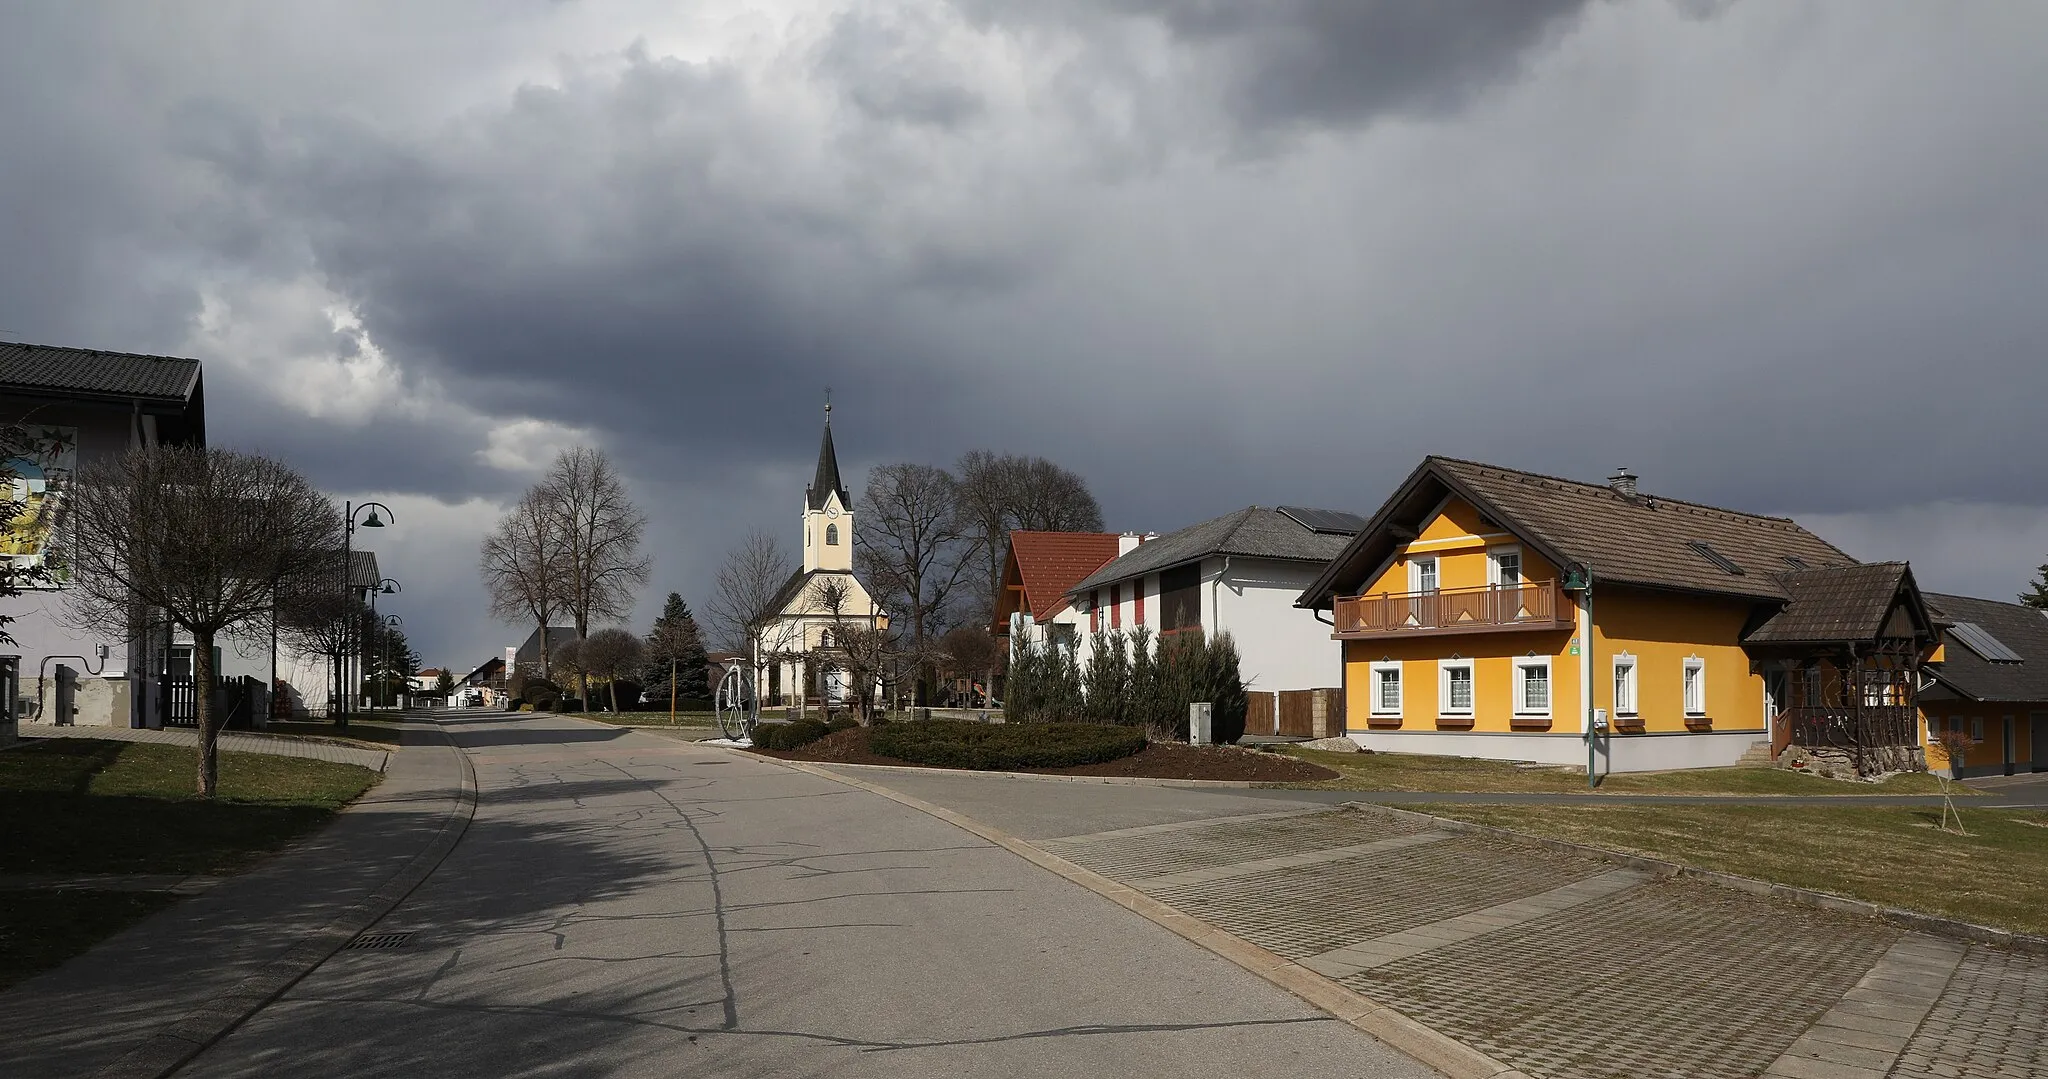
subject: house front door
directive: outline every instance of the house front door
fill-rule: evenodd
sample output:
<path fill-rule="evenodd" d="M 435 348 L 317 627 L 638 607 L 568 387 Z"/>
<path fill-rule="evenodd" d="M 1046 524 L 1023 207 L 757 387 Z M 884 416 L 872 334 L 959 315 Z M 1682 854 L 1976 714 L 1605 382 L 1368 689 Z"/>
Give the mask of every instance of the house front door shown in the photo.
<path fill-rule="evenodd" d="M 2031 769 L 2036 772 L 2048 771 L 2048 712 L 2033 712 L 2031 718 L 2030 740 L 2031 744 Z"/>

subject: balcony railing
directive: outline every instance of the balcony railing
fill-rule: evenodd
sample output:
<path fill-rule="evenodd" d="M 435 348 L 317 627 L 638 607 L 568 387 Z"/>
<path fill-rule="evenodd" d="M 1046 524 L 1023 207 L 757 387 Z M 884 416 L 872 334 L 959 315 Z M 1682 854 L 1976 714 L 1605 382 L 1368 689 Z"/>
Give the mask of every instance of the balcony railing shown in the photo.
<path fill-rule="evenodd" d="M 1359 638 L 1481 632 L 1566 629 L 1572 626 L 1573 609 L 1554 580 L 1513 585 L 1473 587 L 1337 598 L 1334 605 L 1335 637 Z"/>

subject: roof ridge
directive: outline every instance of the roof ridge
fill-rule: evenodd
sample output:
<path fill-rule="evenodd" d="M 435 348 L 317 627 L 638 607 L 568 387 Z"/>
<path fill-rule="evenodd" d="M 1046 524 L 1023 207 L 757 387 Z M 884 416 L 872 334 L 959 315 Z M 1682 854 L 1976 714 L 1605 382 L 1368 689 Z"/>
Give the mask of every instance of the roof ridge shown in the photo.
<path fill-rule="evenodd" d="M 197 364 L 203 362 L 197 358 L 155 353 L 141 353 L 116 350 L 64 345 L 50 345 L 19 341 L 0 341 L 0 348 L 17 348 L 91 355 L 109 356 L 186 364 Z"/>
<path fill-rule="evenodd" d="M 1433 454 L 1430 459 L 1453 464 L 1460 464 L 1488 470 L 1508 476 L 1546 481 L 1605 495 L 1620 500 L 1620 496 L 1607 484 L 1575 479 L 1466 459 Z M 1785 525 L 1812 534 L 1791 517 L 1743 511 L 1644 491 L 1641 496 L 1646 501 L 1697 511 L 1704 511 L 1743 521 L 1766 522 Z"/>

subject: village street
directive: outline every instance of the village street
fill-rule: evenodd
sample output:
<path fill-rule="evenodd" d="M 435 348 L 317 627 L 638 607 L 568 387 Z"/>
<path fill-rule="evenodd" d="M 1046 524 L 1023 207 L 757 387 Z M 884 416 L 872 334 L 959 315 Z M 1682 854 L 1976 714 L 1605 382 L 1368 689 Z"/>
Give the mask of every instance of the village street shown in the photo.
<path fill-rule="evenodd" d="M 1049 1075 L 1430 1076 L 1504 1076 L 2023 1077 L 2048 1068 L 2048 956 L 2010 952 L 1486 834 L 1464 833 L 1400 811 L 1330 805 L 1319 793 L 1079 783 L 892 769 L 793 767 L 728 750 L 561 717 L 472 712 L 416 721 L 382 788 L 316 840 L 0 997 L 38 1022 L 0 1054 L 0 1072 L 55 1076 L 226 1076 Z M 359 937 L 353 927 L 282 978 L 277 999 L 247 996 L 315 930 L 402 867 L 427 867 Z"/>

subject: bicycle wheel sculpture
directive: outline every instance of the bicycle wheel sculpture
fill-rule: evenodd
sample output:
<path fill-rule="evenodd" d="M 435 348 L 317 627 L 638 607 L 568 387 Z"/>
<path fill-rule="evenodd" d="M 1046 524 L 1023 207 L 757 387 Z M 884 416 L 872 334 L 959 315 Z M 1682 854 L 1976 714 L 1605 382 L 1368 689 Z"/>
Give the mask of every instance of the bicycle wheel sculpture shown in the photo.
<path fill-rule="evenodd" d="M 754 691 L 752 669 L 735 665 L 726 671 L 715 691 L 714 706 L 720 731 L 730 740 L 750 739 L 759 719 L 757 702 Z"/>

